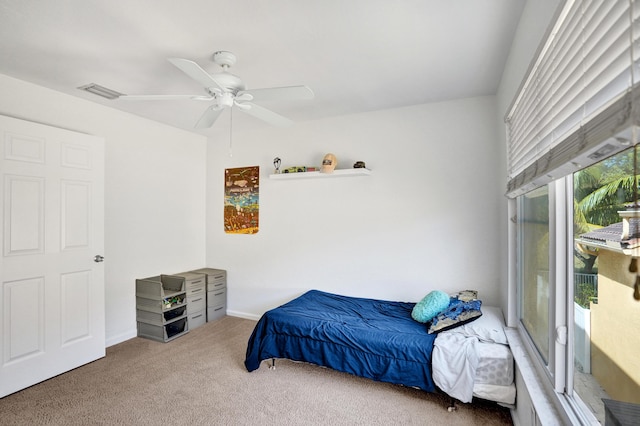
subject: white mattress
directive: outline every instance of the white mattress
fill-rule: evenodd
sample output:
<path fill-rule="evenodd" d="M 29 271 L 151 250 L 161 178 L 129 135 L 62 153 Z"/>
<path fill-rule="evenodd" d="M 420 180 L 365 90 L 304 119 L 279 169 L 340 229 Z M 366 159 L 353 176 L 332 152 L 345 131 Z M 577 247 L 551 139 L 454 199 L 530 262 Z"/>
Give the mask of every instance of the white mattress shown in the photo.
<path fill-rule="evenodd" d="M 514 377 L 515 363 L 503 330 L 504 322 L 500 308 L 482 306 L 483 315 L 478 319 L 459 327 L 440 333 L 435 341 L 432 362 L 434 381 L 439 388 L 451 396 L 463 402 L 471 402 L 472 396 L 505 404 L 514 404 L 516 392 Z"/>
<path fill-rule="evenodd" d="M 514 368 L 513 355 L 507 345 L 502 345 L 498 343 L 492 343 L 478 342 L 476 345 L 476 351 L 478 355 L 478 366 L 476 370 L 476 378 L 473 388 L 473 396 L 484 399 L 510 405 L 515 404 L 516 398 L 516 386 L 514 382 Z"/>
<path fill-rule="evenodd" d="M 514 379 L 514 360 L 511 351 L 507 345 L 477 342 L 476 349 L 479 359 L 478 365 L 476 371 L 475 384 L 485 384 L 507 386 L 513 383 Z"/>
<path fill-rule="evenodd" d="M 515 404 L 516 390 L 514 380 L 514 361 L 513 356 L 508 346 L 502 344 L 478 342 L 476 345 L 476 349 L 479 359 L 473 391 L 473 395 L 477 397 L 505 404 Z"/>
<path fill-rule="evenodd" d="M 516 394 L 515 382 L 507 386 L 484 384 L 475 384 L 473 388 L 473 396 L 492 401 L 511 407 L 515 404 Z"/>

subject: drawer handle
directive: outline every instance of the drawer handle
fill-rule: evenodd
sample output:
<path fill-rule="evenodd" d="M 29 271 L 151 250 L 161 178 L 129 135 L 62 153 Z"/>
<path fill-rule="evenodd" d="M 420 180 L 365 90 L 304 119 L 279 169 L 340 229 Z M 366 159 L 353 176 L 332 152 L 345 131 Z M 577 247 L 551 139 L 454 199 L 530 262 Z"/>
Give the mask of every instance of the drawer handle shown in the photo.
<path fill-rule="evenodd" d="M 194 281 L 190 284 L 197 284 L 202 283 L 202 279 L 199 280 L 195 281 Z"/>
<path fill-rule="evenodd" d="M 218 296 L 224 294 L 224 292 L 218 292 L 220 293 L 215 293 L 214 296 Z"/>
<path fill-rule="evenodd" d="M 197 315 L 192 317 L 192 319 L 195 319 L 200 317 L 204 314 L 199 314 Z"/>
<path fill-rule="evenodd" d="M 194 303 L 198 301 L 203 300 L 202 298 L 197 298 L 199 299 L 195 299 L 191 302 Z"/>
<path fill-rule="evenodd" d="M 213 277 L 216 279 L 224 277 L 224 275 L 219 275 L 217 276 Z"/>
<path fill-rule="evenodd" d="M 222 282 L 224 283 L 220 283 L 214 284 L 214 287 L 219 287 L 224 285 L 226 283 Z"/>
<path fill-rule="evenodd" d="M 194 289 L 193 288 L 192 293 L 195 293 L 204 290 L 201 288 L 197 288 L 199 289 Z"/>
<path fill-rule="evenodd" d="M 221 307 L 219 307 L 213 310 L 215 311 L 213 312 L 218 311 L 224 308 L 222 305 Z"/>

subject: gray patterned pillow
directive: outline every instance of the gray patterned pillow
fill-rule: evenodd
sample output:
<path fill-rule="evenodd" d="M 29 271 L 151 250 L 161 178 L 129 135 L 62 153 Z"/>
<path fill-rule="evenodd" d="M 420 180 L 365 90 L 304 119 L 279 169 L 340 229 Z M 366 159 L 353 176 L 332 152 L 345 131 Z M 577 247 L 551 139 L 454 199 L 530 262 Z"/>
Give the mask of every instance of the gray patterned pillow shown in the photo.
<path fill-rule="evenodd" d="M 450 300 L 449 307 L 431 320 L 428 330 L 429 334 L 437 333 L 459 327 L 477 319 L 483 314 L 480 309 L 482 301 L 478 300 L 462 301 L 456 297 L 452 297 Z"/>

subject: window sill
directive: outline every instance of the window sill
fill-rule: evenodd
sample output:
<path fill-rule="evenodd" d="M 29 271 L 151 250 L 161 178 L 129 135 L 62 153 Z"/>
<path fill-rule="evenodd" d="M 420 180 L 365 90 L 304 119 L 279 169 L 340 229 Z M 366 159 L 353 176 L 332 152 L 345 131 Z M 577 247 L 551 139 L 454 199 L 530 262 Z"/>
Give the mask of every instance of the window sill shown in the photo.
<path fill-rule="evenodd" d="M 545 388 L 541 378 L 537 372 L 534 364 L 526 349 L 517 329 L 513 328 L 505 328 L 505 332 L 516 364 L 523 379 L 524 383 L 533 405 L 540 424 L 544 425 L 563 424 L 563 419 L 558 412 L 554 403 L 553 399 L 556 395 L 549 395 Z"/>

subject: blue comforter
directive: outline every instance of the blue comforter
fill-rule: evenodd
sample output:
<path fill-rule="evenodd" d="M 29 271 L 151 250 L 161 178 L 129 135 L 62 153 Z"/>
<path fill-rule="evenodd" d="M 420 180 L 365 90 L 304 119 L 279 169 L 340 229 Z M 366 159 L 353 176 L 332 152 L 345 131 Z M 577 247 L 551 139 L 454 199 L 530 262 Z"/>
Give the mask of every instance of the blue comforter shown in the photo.
<path fill-rule="evenodd" d="M 410 315 L 415 303 L 396 302 L 343 296 L 312 290 L 299 297 L 264 314 L 257 324 L 248 342 L 245 365 L 249 372 L 259 368 L 261 361 L 273 358 L 281 358 L 312 363 L 370 379 L 415 387 L 431 392 L 435 390 L 431 372 L 431 358 L 435 334 L 428 334 L 426 326 L 413 320 Z"/>

